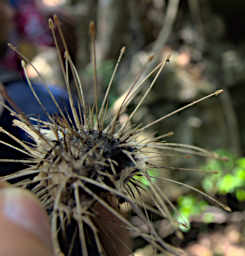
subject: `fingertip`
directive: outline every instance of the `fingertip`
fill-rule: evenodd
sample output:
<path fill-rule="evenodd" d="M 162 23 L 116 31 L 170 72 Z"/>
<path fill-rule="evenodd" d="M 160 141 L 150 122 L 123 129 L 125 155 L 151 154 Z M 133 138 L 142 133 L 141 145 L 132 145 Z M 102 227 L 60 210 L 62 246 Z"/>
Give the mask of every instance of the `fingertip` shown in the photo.
<path fill-rule="evenodd" d="M 0 189 L 7 188 L 11 186 L 9 183 L 3 180 L 1 181 L 0 179 Z"/>
<path fill-rule="evenodd" d="M 23 189 L 13 188 L 5 184 L 6 185 L 0 185 L 0 204 L 0 224 L 1 222 L 0 236 L 1 238 L 1 233 L 5 231 L 3 225 L 5 225 L 9 232 L 9 236 L 12 232 L 13 237 L 9 237 L 13 242 L 17 239 L 25 239 L 25 237 L 21 237 L 21 229 L 24 236 L 30 237 L 31 236 L 35 239 L 39 240 L 42 245 L 52 251 L 51 237 L 48 217 L 46 213 L 42 208 L 38 200 L 29 192 Z M 15 236 L 18 234 L 18 237 Z"/>

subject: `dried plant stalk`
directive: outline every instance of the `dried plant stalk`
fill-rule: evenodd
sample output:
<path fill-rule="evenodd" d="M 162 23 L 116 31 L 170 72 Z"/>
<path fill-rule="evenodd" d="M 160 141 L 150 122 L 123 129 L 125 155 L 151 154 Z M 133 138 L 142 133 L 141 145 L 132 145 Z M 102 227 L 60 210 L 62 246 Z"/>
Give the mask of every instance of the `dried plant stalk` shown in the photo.
<path fill-rule="evenodd" d="M 178 223 L 172 218 L 170 208 L 173 206 L 154 181 L 148 172 L 149 168 L 162 168 L 162 163 L 156 164 L 153 154 L 149 155 L 145 152 L 157 152 L 155 157 L 161 159 L 166 151 L 184 152 L 185 153 L 210 157 L 216 157 L 216 155 L 197 147 L 166 142 L 161 140 L 167 136 L 152 137 L 143 140 L 139 139 L 145 130 L 159 122 L 185 109 L 213 96 L 220 94 L 222 90 L 217 91 L 156 120 L 144 126 L 140 125 L 134 127 L 130 123 L 135 113 L 139 109 L 151 90 L 169 58 L 164 59 L 148 74 L 141 79 L 144 69 L 124 95 L 119 108 L 113 116 L 108 109 L 109 93 L 120 61 L 126 49 L 122 49 L 100 108 L 98 103 L 94 25 L 91 24 L 90 29 L 92 40 L 91 48 L 94 71 L 94 105 L 91 107 L 87 105 L 82 85 L 75 67 L 70 57 L 57 17 L 48 21 L 57 45 L 57 40 L 55 32 L 57 26 L 65 51 L 64 62 L 61 53 L 58 48 L 58 53 L 68 92 L 72 115 L 68 117 L 51 95 L 59 111 L 60 117 L 52 117 L 47 113 L 49 121 L 45 122 L 35 119 L 36 125 L 32 125 L 29 119 L 22 114 L 9 109 L 16 118 L 13 124 L 26 132 L 35 143 L 31 146 L 21 141 L 2 128 L 1 131 L 16 141 L 20 147 L 15 149 L 26 153 L 27 159 L 19 160 L 31 165 L 27 168 L 7 176 L 1 179 L 9 180 L 21 177 L 28 177 L 15 185 L 24 187 L 32 185 L 32 190 L 39 198 L 43 206 L 50 214 L 52 237 L 56 255 L 90 255 L 88 247 L 95 247 L 100 256 L 119 255 L 118 249 L 115 245 L 120 244 L 124 251 L 121 255 L 129 255 L 131 251 L 128 235 L 129 230 L 136 233 L 151 244 L 155 248 L 161 251 L 167 250 L 179 255 L 181 251 L 164 242 L 158 234 L 147 213 L 153 211 L 163 218 L 168 218 L 171 223 L 177 227 Z M 125 112 L 127 107 L 137 94 L 146 79 L 153 77 L 151 84 L 143 95 L 135 109 L 123 124 L 118 121 Z M 122 208 L 125 204 L 129 205 L 133 213 L 138 216 L 147 227 L 147 229 L 132 224 L 128 219 Z M 70 71 L 76 87 L 77 99 L 72 96 L 69 80 Z M 26 77 L 33 94 L 46 112 L 45 108 L 33 89 L 28 77 Z M 146 191 L 152 200 L 152 205 L 144 202 L 143 195 Z M 120 234 L 111 233 L 115 230 L 115 226 L 119 226 Z M 148 188 L 143 184 L 142 177 L 149 182 Z M 209 198 L 228 210 L 228 208 L 210 197 Z M 22 64 L 25 71 L 26 60 L 22 60 Z M 167 178 L 163 181 L 178 183 Z M 30 175 L 35 177 L 29 179 Z M 9 161 L 5 159 L 1 161 Z"/>

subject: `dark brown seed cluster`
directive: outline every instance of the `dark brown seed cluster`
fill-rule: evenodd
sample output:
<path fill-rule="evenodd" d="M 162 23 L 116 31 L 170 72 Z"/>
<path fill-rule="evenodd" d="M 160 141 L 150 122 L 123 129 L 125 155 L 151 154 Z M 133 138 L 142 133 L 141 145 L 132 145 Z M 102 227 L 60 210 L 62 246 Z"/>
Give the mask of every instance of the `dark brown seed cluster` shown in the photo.
<path fill-rule="evenodd" d="M 26 132 L 34 142 L 32 146 L 21 141 L 3 129 L 0 130 L 9 136 L 21 146 L 15 149 L 27 155 L 27 159 L 19 162 L 30 163 L 29 167 L 3 178 L 7 180 L 24 177 L 17 185 L 24 187 L 31 186 L 33 191 L 39 198 L 44 208 L 49 212 L 54 246 L 57 255 L 91 255 L 91 246 L 100 255 L 107 256 L 116 255 L 120 247 L 125 249 L 124 255 L 129 255 L 131 251 L 129 238 L 129 232 L 133 232 L 147 241 L 155 248 L 161 251 L 168 250 L 176 254 L 180 252 L 164 242 L 149 219 L 149 213 L 152 212 L 170 220 L 177 228 L 178 224 L 172 217 L 170 207 L 174 208 L 163 193 L 148 171 L 151 168 L 162 168 L 162 159 L 165 151 L 215 157 L 212 153 L 193 146 L 169 143 L 162 140 L 171 134 L 167 134 L 157 137 L 144 137 L 145 130 L 157 123 L 205 99 L 220 94 L 221 90 L 207 96 L 158 119 L 148 125 L 132 126 L 133 117 L 154 85 L 168 58 L 164 59 L 146 75 L 144 69 L 122 97 L 122 101 L 116 113 L 111 113 L 108 109 L 109 94 L 118 65 L 126 48 L 123 48 L 102 102 L 99 109 L 98 104 L 95 52 L 94 40 L 92 40 L 92 58 L 94 69 L 94 104 L 91 108 L 86 102 L 81 82 L 78 77 L 78 73 L 69 55 L 57 18 L 48 21 L 56 43 L 55 25 L 57 27 L 65 50 L 64 60 L 60 61 L 69 96 L 72 115 L 68 117 L 64 114 L 52 95 L 53 100 L 59 110 L 60 118 L 55 118 L 48 115 L 48 123 L 35 119 L 36 125 L 32 125 L 28 118 L 9 109 L 16 118 L 14 124 Z M 151 77 L 152 79 L 149 88 L 145 91 L 132 113 L 127 114 L 127 121 L 119 122 L 121 116 L 126 113 L 127 107 L 142 88 L 145 81 Z M 121 204 L 127 204 L 132 213 L 139 217 L 145 227 L 138 226 L 131 223 L 121 208 Z M 78 101 L 72 97 L 69 79 L 70 71 L 73 76 Z M 150 202 L 144 202 L 143 190 L 149 194 Z M 94 38 L 94 24 L 90 27 L 92 39 Z M 163 182 L 176 182 L 161 176 Z M 33 90 L 33 95 L 45 109 L 37 95 Z M 143 178 L 148 182 L 147 186 L 142 182 Z M 116 225 L 118 233 L 112 232 Z M 58 48 L 58 55 L 61 59 L 62 55 Z M 26 61 L 22 62 L 25 71 Z M 33 89 L 31 83 L 27 77 L 31 89 Z"/>

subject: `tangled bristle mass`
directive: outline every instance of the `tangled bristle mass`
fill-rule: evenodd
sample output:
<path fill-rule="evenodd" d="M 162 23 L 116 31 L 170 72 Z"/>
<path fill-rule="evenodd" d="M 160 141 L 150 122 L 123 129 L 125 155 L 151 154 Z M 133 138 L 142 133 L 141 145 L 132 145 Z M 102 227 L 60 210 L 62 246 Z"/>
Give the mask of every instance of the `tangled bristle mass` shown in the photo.
<path fill-rule="evenodd" d="M 76 69 L 70 57 L 57 17 L 56 16 L 48 21 L 56 44 L 57 42 L 56 28 L 64 46 L 65 52 L 63 61 L 63 55 L 57 46 L 60 62 L 67 88 L 72 115 L 68 116 L 63 112 L 52 94 L 48 91 L 58 109 L 60 117 L 52 117 L 47 112 L 48 122 L 35 119 L 35 125 L 31 124 L 30 120 L 22 114 L 9 109 L 16 118 L 13 124 L 25 131 L 35 142 L 33 146 L 21 141 L 3 129 L 0 130 L 9 136 L 21 146 L 15 148 L 28 156 L 26 160 L 19 161 L 30 163 L 29 167 L 18 172 L 5 176 L 3 180 L 11 180 L 21 177 L 27 177 L 16 184 L 23 187 L 31 186 L 32 190 L 39 198 L 43 206 L 48 212 L 50 216 L 53 244 L 57 255 L 91 255 L 91 247 L 100 255 L 105 256 L 118 255 L 118 244 L 126 251 L 123 255 L 131 254 L 131 242 L 127 240 L 130 231 L 140 236 L 155 248 L 160 251 L 168 250 L 175 254 L 180 254 L 180 250 L 164 242 L 149 218 L 150 211 L 162 218 L 167 218 L 174 225 L 178 226 L 177 222 L 172 218 L 171 211 L 175 208 L 168 200 L 149 173 L 149 168 L 161 168 L 161 160 L 165 151 L 215 157 L 215 155 L 205 150 L 192 146 L 170 143 L 161 140 L 171 134 L 144 139 L 140 138 L 146 129 L 163 120 L 205 99 L 220 94 L 221 90 L 207 96 L 158 119 L 150 124 L 138 126 L 132 125 L 132 120 L 135 113 L 140 107 L 154 85 L 168 58 L 162 60 L 152 71 L 145 75 L 146 69 L 142 70 L 137 79 L 129 88 L 123 96 L 121 104 L 116 113 L 111 113 L 108 109 L 109 94 L 114 77 L 125 48 L 121 52 L 110 82 L 100 107 L 98 105 L 95 46 L 94 39 L 94 24 L 90 25 L 91 39 L 92 63 L 94 67 L 94 91 L 95 101 L 92 107 L 88 106 L 85 99 L 83 88 Z M 141 98 L 137 106 L 124 122 L 120 122 L 120 118 L 142 87 L 146 79 L 152 77 L 152 82 Z M 148 228 L 138 226 L 129 222 L 128 213 L 121 209 L 123 204 L 127 204 L 131 212 L 139 217 Z M 77 99 L 72 96 L 69 79 L 71 71 L 76 89 Z M 117 234 L 112 233 L 113 225 L 118 226 L 121 231 Z M 144 193 L 149 193 L 151 203 L 144 201 Z M 33 92 L 41 107 L 45 108 L 37 95 Z M 23 59 L 22 63 L 25 72 L 27 60 Z M 27 80 L 31 90 L 33 90 L 31 83 L 27 75 Z M 164 182 L 176 182 L 166 178 Z M 156 152 L 149 155 L 145 152 Z M 148 182 L 147 187 L 142 179 Z"/>

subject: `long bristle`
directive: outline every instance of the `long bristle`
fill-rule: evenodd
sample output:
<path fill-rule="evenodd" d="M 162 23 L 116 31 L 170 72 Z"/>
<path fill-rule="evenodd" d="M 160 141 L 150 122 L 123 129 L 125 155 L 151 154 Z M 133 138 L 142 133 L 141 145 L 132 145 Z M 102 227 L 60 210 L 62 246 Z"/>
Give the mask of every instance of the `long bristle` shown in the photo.
<path fill-rule="evenodd" d="M 98 118 L 103 125 L 104 121 L 105 120 L 101 119 L 104 114 L 105 110 L 105 108 L 104 110 L 106 104 L 108 100 L 108 98 L 113 81 L 119 65 L 122 58 L 125 52 L 126 48 L 124 47 L 123 47 L 120 52 L 120 54 L 118 58 L 117 62 L 114 68 L 113 72 L 111 76 L 111 78 L 107 87 L 107 89 L 102 103 L 98 117 Z"/>
<path fill-rule="evenodd" d="M 142 128 L 141 127 L 140 132 L 166 119 L 180 112 L 197 104 L 214 96 L 218 96 L 219 94 L 223 93 L 223 90 L 217 90 L 217 91 L 199 99 L 192 102 L 166 115 L 146 125 Z"/>
<path fill-rule="evenodd" d="M 121 132 L 122 134 L 124 130 L 127 126 L 127 125 L 131 120 L 139 108 L 145 100 L 145 99 L 152 89 L 152 88 L 155 84 L 157 79 L 161 73 L 163 69 L 165 66 L 166 62 L 169 58 L 168 56 L 167 58 L 162 60 L 160 67 L 158 71 L 150 85 L 144 94 L 141 98 L 139 103 L 138 104 L 135 108 L 133 112 L 131 113 L 128 119 L 122 127 L 120 131 L 119 132 L 119 137 Z"/>
<path fill-rule="evenodd" d="M 94 94 L 94 98 L 95 114 L 98 127 L 99 131 L 100 129 L 100 124 L 98 116 L 99 111 L 98 108 L 98 83 L 97 72 L 96 55 L 96 47 L 95 43 L 96 31 L 95 24 L 92 20 L 89 25 L 89 30 L 91 41 L 91 61 L 93 68 L 93 74 Z"/>

